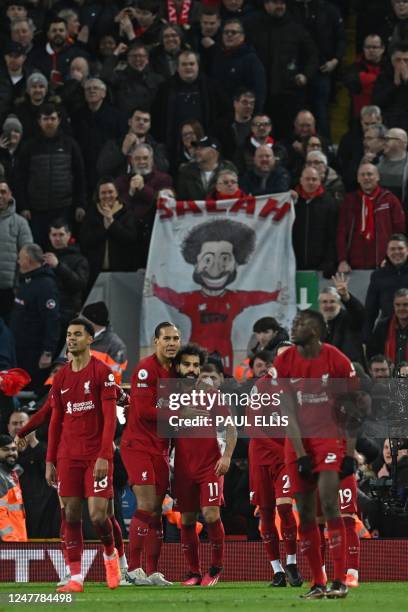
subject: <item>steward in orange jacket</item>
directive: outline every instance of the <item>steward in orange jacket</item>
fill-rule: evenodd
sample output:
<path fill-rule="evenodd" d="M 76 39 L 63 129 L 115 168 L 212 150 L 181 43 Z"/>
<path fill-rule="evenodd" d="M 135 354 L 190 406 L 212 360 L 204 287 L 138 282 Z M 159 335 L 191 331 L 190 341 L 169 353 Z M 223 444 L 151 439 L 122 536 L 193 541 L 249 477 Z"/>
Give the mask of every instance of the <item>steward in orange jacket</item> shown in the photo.
<path fill-rule="evenodd" d="M 6 435 L 0 435 L 0 541 L 27 541 L 27 535 L 25 517 L 22 494 L 19 482 L 19 476 L 22 472 L 22 468 L 17 465 L 17 459 L 18 453 L 16 445 L 10 436 Z"/>

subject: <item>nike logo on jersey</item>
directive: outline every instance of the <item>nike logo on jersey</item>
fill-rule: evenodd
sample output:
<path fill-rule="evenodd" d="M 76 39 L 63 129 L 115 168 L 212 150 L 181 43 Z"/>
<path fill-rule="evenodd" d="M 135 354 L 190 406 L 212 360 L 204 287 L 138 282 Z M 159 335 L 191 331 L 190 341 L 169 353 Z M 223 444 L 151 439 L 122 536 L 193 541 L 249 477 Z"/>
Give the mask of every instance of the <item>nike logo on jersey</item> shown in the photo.
<path fill-rule="evenodd" d="M 101 492 L 105 490 L 105 488 L 101 488 L 97 489 L 94 488 L 94 493 L 96 493 Z"/>
<path fill-rule="evenodd" d="M 328 453 L 324 461 L 324 463 L 328 464 L 330 463 L 334 463 L 337 459 L 337 457 L 335 453 Z"/>
<path fill-rule="evenodd" d="M 294 384 L 302 380 L 302 378 L 291 378 L 290 381 L 291 384 Z"/>
<path fill-rule="evenodd" d="M 209 502 L 212 502 L 218 499 L 218 495 L 217 497 L 211 498 L 209 498 Z"/>
<path fill-rule="evenodd" d="M 61 394 L 65 394 L 68 390 L 69 392 L 69 388 L 65 389 L 61 389 Z"/>

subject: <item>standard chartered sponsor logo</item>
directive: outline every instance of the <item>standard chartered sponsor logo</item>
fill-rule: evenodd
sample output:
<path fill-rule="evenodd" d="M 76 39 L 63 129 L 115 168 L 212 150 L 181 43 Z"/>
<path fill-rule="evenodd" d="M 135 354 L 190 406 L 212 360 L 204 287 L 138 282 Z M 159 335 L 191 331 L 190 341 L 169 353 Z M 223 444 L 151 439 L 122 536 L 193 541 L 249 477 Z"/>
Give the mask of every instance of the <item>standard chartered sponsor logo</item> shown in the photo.
<path fill-rule="evenodd" d="M 69 409 L 66 411 L 70 414 L 77 412 L 87 411 L 91 410 L 95 408 L 95 406 L 92 400 L 87 401 L 83 402 L 70 403 Z"/>

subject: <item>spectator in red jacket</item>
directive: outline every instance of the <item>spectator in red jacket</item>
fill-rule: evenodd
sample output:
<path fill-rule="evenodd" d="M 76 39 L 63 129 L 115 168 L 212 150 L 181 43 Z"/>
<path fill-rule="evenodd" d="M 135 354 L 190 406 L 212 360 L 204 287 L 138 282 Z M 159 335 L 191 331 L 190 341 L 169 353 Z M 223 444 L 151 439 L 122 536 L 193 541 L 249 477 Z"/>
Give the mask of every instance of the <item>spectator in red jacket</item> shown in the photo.
<path fill-rule="evenodd" d="M 398 198 L 389 191 L 380 187 L 378 170 L 373 164 L 364 163 L 359 166 L 357 177 L 360 189 L 347 195 L 341 206 L 337 231 L 338 271 L 346 273 L 354 268 L 361 269 L 372 269 L 380 266 L 385 257 L 389 237 L 394 233 L 405 233 L 405 214 Z"/>

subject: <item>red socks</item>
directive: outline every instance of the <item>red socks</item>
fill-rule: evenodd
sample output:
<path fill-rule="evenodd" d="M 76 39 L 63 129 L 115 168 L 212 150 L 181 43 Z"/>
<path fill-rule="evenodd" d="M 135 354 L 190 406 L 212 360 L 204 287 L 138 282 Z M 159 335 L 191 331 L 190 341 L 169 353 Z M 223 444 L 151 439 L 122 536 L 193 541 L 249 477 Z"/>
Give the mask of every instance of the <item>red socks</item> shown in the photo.
<path fill-rule="evenodd" d="M 148 576 L 158 571 L 158 563 L 161 551 L 163 540 L 163 535 L 162 516 L 151 516 L 149 527 L 150 527 L 145 541 L 146 563 L 146 572 Z"/>
<path fill-rule="evenodd" d="M 332 556 L 334 567 L 334 579 L 344 583 L 346 571 L 346 544 L 345 529 L 342 517 L 335 517 L 335 518 L 327 520 L 328 535 L 329 549 Z"/>
<path fill-rule="evenodd" d="M 346 540 L 346 570 L 352 569 L 359 570 L 360 560 L 360 541 L 358 536 L 355 530 L 355 522 L 353 517 L 349 516 L 343 518 L 345 528 Z"/>
<path fill-rule="evenodd" d="M 112 556 L 114 552 L 114 545 L 112 524 L 110 518 L 106 518 L 105 523 L 93 523 L 93 526 L 104 547 L 104 552 L 106 556 Z"/>
<path fill-rule="evenodd" d="M 69 566 L 68 556 L 67 554 L 65 541 L 66 519 L 65 514 L 65 510 L 66 509 L 62 508 L 60 509 L 61 513 L 60 538 L 61 542 L 61 547 L 63 554 L 66 567 L 67 566 Z"/>
<path fill-rule="evenodd" d="M 83 549 L 82 520 L 77 522 L 66 522 L 65 529 L 65 544 L 71 575 L 72 576 L 81 574 L 81 561 Z"/>
<path fill-rule="evenodd" d="M 325 565 L 325 557 L 326 545 L 325 528 L 325 524 L 323 523 L 318 525 L 319 530 L 320 534 L 320 544 L 321 556 L 323 565 Z"/>
<path fill-rule="evenodd" d="M 110 518 L 112 525 L 115 548 L 117 549 L 119 557 L 122 557 L 124 554 L 124 545 L 123 540 L 122 531 L 118 522 L 115 516 L 113 514 Z"/>
<path fill-rule="evenodd" d="M 292 504 L 286 503 L 288 504 L 278 504 L 277 509 L 281 522 L 281 529 L 282 537 L 285 543 L 285 549 L 287 555 L 292 555 L 296 554 L 296 548 L 297 528 L 295 518 L 293 513 Z"/>
<path fill-rule="evenodd" d="M 152 515 L 150 512 L 146 512 L 142 510 L 136 510 L 134 515 L 131 520 L 129 535 L 129 550 L 130 554 L 129 563 L 129 572 L 137 568 L 141 567 L 141 553 L 144 547 L 144 543 L 147 537 L 149 530 L 149 526 Z"/>
<path fill-rule="evenodd" d="M 312 572 L 312 580 L 313 584 L 325 585 L 326 581 L 322 568 L 322 560 L 320 550 L 320 533 L 317 524 L 314 520 L 313 522 L 303 524 L 301 523 L 299 527 L 299 532 L 301 547 L 301 551 L 306 557 Z"/>
<path fill-rule="evenodd" d="M 271 561 L 280 559 L 279 542 L 279 537 L 275 522 L 275 509 L 267 508 L 259 509 L 261 524 L 261 536 L 267 552 L 268 560 Z"/>
<path fill-rule="evenodd" d="M 212 566 L 221 567 L 223 566 L 224 542 L 225 538 L 225 533 L 223 525 L 220 518 L 212 523 L 207 523 L 207 527 L 208 535 L 212 550 L 212 557 L 211 564 Z"/>
<path fill-rule="evenodd" d="M 181 525 L 181 539 L 182 549 L 188 565 L 191 572 L 197 574 L 201 574 L 199 558 L 199 538 L 196 529 L 196 524 L 191 525 Z"/>

